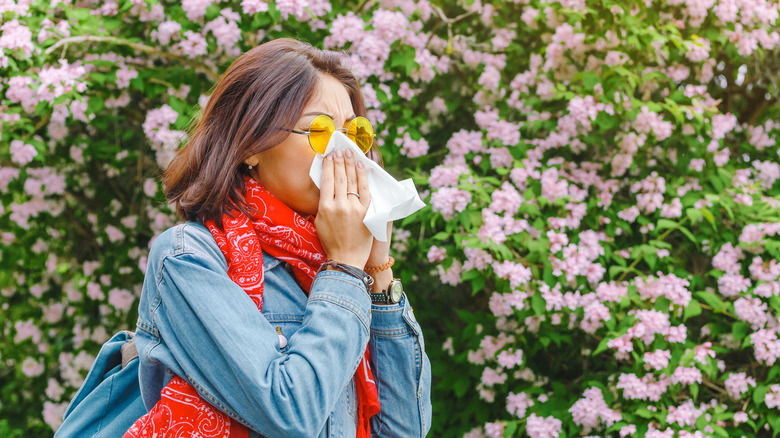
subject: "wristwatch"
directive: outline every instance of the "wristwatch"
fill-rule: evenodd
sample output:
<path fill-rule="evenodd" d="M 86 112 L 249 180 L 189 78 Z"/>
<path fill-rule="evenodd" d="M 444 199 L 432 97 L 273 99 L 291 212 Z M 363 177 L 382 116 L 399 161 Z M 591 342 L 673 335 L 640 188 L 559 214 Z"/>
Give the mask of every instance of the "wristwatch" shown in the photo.
<path fill-rule="evenodd" d="M 364 271 L 358 268 L 348 265 L 340 263 L 334 260 L 329 260 L 321 265 L 319 272 L 324 270 L 329 267 L 339 270 L 359 279 L 363 283 L 368 293 L 375 280 L 368 274 Z"/>
<path fill-rule="evenodd" d="M 400 279 L 394 278 L 390 283 L 387 289 L 377 293 L 372 292 L 370 293 L 373 304 L 394 304 L 399 303 L 403 295 L 403 287 Z"/>

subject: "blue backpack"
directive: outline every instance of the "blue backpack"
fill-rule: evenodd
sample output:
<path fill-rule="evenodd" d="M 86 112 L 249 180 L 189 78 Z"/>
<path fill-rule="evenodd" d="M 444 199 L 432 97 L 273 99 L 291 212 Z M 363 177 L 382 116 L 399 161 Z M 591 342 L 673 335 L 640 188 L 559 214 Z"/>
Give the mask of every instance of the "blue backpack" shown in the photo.
<path fill-rule="evenodd" d="M 138 376 L 139 362 L 133 339 L 133 333 L 128 331 L 120 331 L 103 345 L 84 382 L 70 403 L 63 417 L 64 421 L 55 434 L 54 438 L 117 438 L 122 436 L 137 419 L 146 414 L 140 391 Z"/>

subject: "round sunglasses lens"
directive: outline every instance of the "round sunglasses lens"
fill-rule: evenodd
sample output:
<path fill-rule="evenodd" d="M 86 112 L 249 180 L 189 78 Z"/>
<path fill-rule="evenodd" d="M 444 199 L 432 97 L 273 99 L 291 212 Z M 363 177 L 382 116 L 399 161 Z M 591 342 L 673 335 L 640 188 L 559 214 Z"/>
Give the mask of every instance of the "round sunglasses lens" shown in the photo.
<path fill-rule="evenodd" d="M 310 131 L 309 140 L 312 147 L 317 153 L 324 154 L 331 136 L 335 129 L 335 124 L 328 116 L 322 115 L 318 115 L 312 122 L 310 126 Z"/>
<path fill-rule="evenodd" d="M 364 117 L 357 117 L 349 123 L 347 134 L 349 138 L 353 140 L 364 153 L 369 151 L 373 143 L 374 132 L 370 121 Z"/>

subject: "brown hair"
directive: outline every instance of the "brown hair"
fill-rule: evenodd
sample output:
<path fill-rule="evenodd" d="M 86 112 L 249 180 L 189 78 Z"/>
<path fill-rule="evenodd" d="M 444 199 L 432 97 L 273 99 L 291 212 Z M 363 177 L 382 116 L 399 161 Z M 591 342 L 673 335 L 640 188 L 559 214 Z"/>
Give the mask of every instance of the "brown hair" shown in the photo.
<path fill-rule="evenodd" d="M 360 87 L 353 73 L 342 64 L 343 54 L 336 52 L 317 49 L 309 44 L 286 38 L 268 42 L 251 49 L 233 62 L 214 87 L 209 99 L 194 129 L 189 132 L 189 141 L 177 153 L 162 175 L 166 198 L 174 204 L 178 215 L 184 220 L 215 221 L 221 228 L 223 213 L 231 214 L 236 209 L 250 216 L 250 208 L 244 200 L 245 187 L 244 178 L 247 168 L 243 161 L 254 155 L 280 144 L 290 133 L 278 128 L 291 129 L 299 119 L 307 103 L 312 98 L 321 75 L 326 74 L 338 79 L 347 89 L 355 114 L 365 116 L 366 110 Z M 377 160 L 378 149 L 374 145 L 371 158 Z"/>

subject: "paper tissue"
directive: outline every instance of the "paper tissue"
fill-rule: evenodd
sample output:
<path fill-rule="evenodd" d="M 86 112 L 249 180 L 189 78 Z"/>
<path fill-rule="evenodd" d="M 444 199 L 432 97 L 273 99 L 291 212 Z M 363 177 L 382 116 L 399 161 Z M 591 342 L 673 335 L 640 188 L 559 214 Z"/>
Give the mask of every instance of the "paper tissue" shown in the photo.
<path fill-rule="evenodd" d="M 362 161 L 366 168 L 371 199 L 369 207 L 363 222 L 376 239 L 383 242 L 388 240 L 386 223 L 404 218 L 424 207 L 425 203 L 421 200 L 411 179 L 397 181 L 379 165 L 367 157 L 354 142 L 341 132 L 337 131 L 332 134 L 324 154 L 317 154 L 310 169 L 310 177 L 319 189 L 322 172 L 323 157 L 337 150 L 344 150 L 351 149 L 356 159 Z"/>

